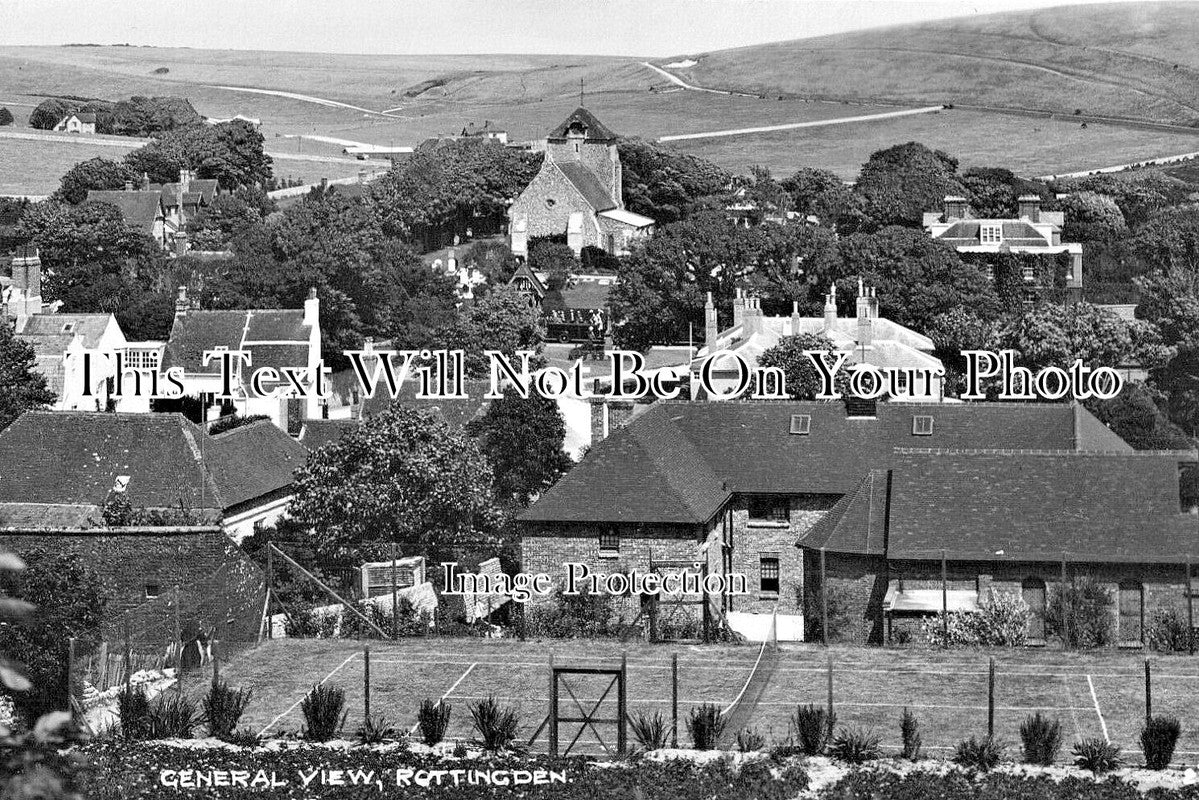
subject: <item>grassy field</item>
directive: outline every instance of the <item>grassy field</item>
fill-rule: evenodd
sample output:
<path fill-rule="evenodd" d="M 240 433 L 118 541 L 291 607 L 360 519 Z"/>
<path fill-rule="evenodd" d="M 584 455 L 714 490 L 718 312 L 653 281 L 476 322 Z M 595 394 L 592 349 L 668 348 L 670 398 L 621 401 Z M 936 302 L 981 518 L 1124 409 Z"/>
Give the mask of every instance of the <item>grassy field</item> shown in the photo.
<path fill-rule="evenodd" d="M 950 20 L 748 47 L 692 56 L 700 63 L 680 74 L 699 85 L 763 92 L 870 99 L 879 97 L 919 105 L 935 102 L 1083 112 L 1190 124 L 1199 118 L 1199 56 L 1192 45 L 1199 35 L 1199 7 L 1192 3 L 1132 3 L 1107 6 L 1087 5 L 964 17 Z"/>
<path fill-rule="evenodd" d="M 752 726 L 772 741 L 786 739 L 796 704 L 827 702 L 829 659 L 833 664 L 834 701 L 839 724 L 875 729 L 889 750 L 899 747 L 898 720 L 905 705 L 918 715 L 926 750 L 941 756 L 965 737 L 986 733 L 988 656 L 996 658 L 996 737 L 1018 747 L 1020 721 L 1038 710 L 1062 721 L 1066 752 L 1077 739 L 1106 736 L 1136 759 L 1137 738 L 1144 713 L 1143 654 L 1122 653 L 1082 654 L 1020 650 L 989 653 L 795 646 L 782 646 L 776 667 L 752 714 Z M 453 706 L 450 736 L 472 738 L 469 703 L 491 696 L 520 711 L 522 737 L 529 739 L 547 714 L 549 656 L 560 666 L 618 666 L 622 652 L 627 654 L 629 710 L 631 714 L 661 712 L 670 719 L 670 656 L 679 656 L 680 742 L 688 741 L 682 722 L 691 708 L 702 703 L 729 704 L 742 689 L 758 654 L 755 646 L 648 645 L 641 643 L 431 639 L 371 643 L 372 713 L 384 713 L 395 725 L 411 728 L 420 700 L 443 698 Z M 347 690 L 350 732 L 363 718 L 363 660 L 361 643 L 325 640 L 267 642 L 234 658 L 221 669 L 231 684 L 254 689 L 244 724 L 267 733 L 296 732 L 303 723 L 298 704 L 314 683 L 323 680 Z M 1199 660 L 1180 657 L 1154 658 L 1153 711 L 1180 716 L 1184 730 L 1177 757 L 1192 761 L 1199 751 Z M 595 703 L 607 681 L 571 679 L 572 690 L 584 707 Z M 590 730 L 579 741 L 589 751 L 599 750 Z M 615 710 L 614 692 L 601 708 L 605 715 Z M 562 692 L 562 706 L 574 712 L 568 693 Z M 545 732 L 538 737 L 538 747 L 544 747 Z"/>

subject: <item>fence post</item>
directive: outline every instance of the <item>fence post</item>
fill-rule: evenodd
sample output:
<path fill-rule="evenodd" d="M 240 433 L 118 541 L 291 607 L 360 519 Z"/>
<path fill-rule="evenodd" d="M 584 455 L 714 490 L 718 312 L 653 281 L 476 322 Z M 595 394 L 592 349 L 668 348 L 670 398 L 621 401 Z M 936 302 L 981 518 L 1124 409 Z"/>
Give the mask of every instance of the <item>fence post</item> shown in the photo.
<path fill-rule="evenodd" d="M 124 623 L 124 650 L 123 657 L 124 677 L 123 681 L 127 691 L 130 685 L 131 681 L 132 654 L 131 651 L 131 637 L 130 622 L 127 616 Z"/>
<path fill-rule="evenodd" d="M 549 751 L 552 756 L 556 756 L 558 752 L 558 692 L 553 653 L 551 652 L 549 658 L 549 720 L 550 724 L 549 731 Z"/>
<path fill-rule="evenodd" d="M 827 584 L 826 557 L 825 549 L 822 546 L 820 550 L 821 604 L 822 608 L 821 615 L 822 644 L 827 648 L 829 639 L 828 632 L 828 617 Z"/>
<path fill-rule="evenodd" d="M 1146 658 L 1144 664 L 1145 696 L 1145 705 L 1146 723 L 1152 718 L 1152 700 L 1151 677 L 1151 669 L 1150 660 Z"/>
<path fill-rule="evenodd" d="M 391 582 L 392 604 L 392 619 L 391 632 L 393 640 L 398 639 L 398 596 L 397 577 L 396 573 L 397 569 L 397 547 L 394 541 L 391 544 Z"/>
<path fill-rule="evenodd" d="M 173 588 L 174 620 L 174 645 L 172 649 L 176 660 L 175 668 L 177 693 L 183 695 L 182 670 L 182 653 L 183 649 L 180 616 L 179 585 L 175 584 Z"/>
<path fill-rule="evenodd" d="M 627 744 L 627 652 L 622 652 L 618 692 L 618 714 L 617 747 L 618 755 L 622 756 L 626 755 Z"/>
<path fill-rule="evenodd" d="M 368 645 L 364 647 L 363 655 L 364 671 L 364 715 L 366 724 L 370 724 L 370 647 Z"/>
<path fill-rule="evenodd" d="M 1067 568 L 1066 555 L 1063 551 L 1061 562 L 1061 577 L 1062 617 L 1063 639 L 1063 646 L 1065 650 L 1071 650 L 1070 639 L 1070 617 L 1072 613 L 1072 598 L 1067 586 Z"/>
<path fill-rule="evenodd" d="M 831 726 L 834 713 L 834 687 L 833 664 L 833 660 L 830 654 L 827 663 L 827 710 L 828 714 L 827 718 Z"/>
<path fill-rule="evenodd" d="M 678 655 L 675 651 L 672 655 L 672 693 L 671 697 L 672 719 L 671 747 L 677 749 L 678 744 Z"/>
<path fill-rule="evenodd" d="M 273 617 L 271 613 L 271 606 L 273 598 L 273 552 L 268 546 L 267 550 L 266 589 L 267 600 L 266 605 L 267 629 L 267 639 L 273 639 Z"/>
<path fill-rule="evenodd" d="M 941 553 L 941 582 L 942 604 L 942 647 L 946 649 L 949 645 L 948 640 L 948 614 L 947 591 L 947 559 L 946 550 L 943 549 Z"/>
<path fill-rule="evenodd" d="M 989 660 L 988 685 L 988 738 L 994 738 L 995 693 L 995 661 L 992 656 Z"/>
<path fill-rule="evenodd" d="M 1194 655 L 1194 638 L 1193 634 L 1194 626 L 1194 621 L 1192 591 L 1193 591 L 1191 562 L 1189 553 L 1186 562 L 1186 597 L 1188 628 L 1187 639 L 1189 655 Z"/>
<path fill-rule="evenodd" d="M 72 636 L 67 639 L 68 641 L 67 677 L 68 699 L 67 709 L 71 714 L 73 720 L 75 717 L 75 708 L 76 666 L 76 637 Z"/>

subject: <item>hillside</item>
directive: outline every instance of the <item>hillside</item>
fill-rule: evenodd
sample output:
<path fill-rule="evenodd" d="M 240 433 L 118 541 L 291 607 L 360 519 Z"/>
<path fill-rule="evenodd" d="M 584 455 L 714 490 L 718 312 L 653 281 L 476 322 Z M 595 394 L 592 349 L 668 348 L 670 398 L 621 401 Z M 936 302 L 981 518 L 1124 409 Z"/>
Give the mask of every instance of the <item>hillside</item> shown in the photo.
<path fill-rule="evenodd" d="M 965 106 L 1087 114 L 1199 125 L 1199 53 L 1193 45 L 1199 40 L 1199 3 L 1174 2 L 1074 6 L 971 17 L 784 42 L 695 55 L 696 66 L 674 70 L 682 79 L 700 85 L 761 93 L 887 101 L 912 104 L 947 103 Z"/>

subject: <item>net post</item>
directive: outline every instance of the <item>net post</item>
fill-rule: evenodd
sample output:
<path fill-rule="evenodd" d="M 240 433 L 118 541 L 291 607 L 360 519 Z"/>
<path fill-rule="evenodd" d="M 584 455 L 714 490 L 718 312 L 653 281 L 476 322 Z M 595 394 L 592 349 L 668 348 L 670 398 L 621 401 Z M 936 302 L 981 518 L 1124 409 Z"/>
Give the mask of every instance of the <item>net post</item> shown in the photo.
<path fill-rule="evenodd" d="M 672 747 L 677 749 L 678 745 L 678 655 L 675 651 L 672 655 L 672 687 L 671 704 L 672 716 L 671 739 Z"/>
<path fill-rule="evenodd" d="M 1193 602 L 1192 591 L 1193 593 L 1191 558 L 1188 553 L 1186 561 L 1186 579 L 1185 584 L 1188 627 L 1187 638 L 1188 654 L 1193 656 L 1195 651 L 1194 644 L 1194 623 Z"/>
<path fill-rule="evenodd" d="M 830 654 L 827 661 L 827 711 L 831 734 L 831 726 L 835 710 L 834 701 L 834 673 L 833 660 Z"/>
<path fill-rule="evenodd" d="M 131 645 L 131 632 L 129 619 L 126 617 L 124 625 L 124 651 L 123 656 L 124 678 L 124 683 L 127 693 L 131 683 L 132 660 Z"/>
<path fill-rule="evenodd" d="M 823 646 L 828 647 L 828 617 L 827 584 L 826 555 L 825 550 L 822 546 L 820 550 L 821 604 L 821 622 L 822 642 Z"/>
<path fill-rule="evenodd" d="M 989 660 L 988 681 L 988 738 L 994 738 L 995 697 L 995 661 L 992 656 Z"/>
<path fill-rule="evenodd" d="M 627 748 L 627 721 L 628 717 L 627 698 L 627 651 L 622 651 L 618 691 L 618 716 L 617 739 L 617 751 L 619 756 L 625 756 Z"/>
<path fill-rule="evenodd" d="M 391 638 L 394 640 L 398 639 L 398 594 L 397 577 L 396 573 L 398 564 L 396 542 L 391 542 L 391 577 L 392 611 Z"/>
<path fill-rule="evenodd" d="M 174 646 L 172 649 L 175 655 L 176 659 L 175 669 L 176 673 L 176 686 L 178 694 L 183 695 L 182 666 L 182 640 L 180 614 L 179 587 L 176 583 L 173 589 L 174 617 Z"/>
<path fill-rule="evenodd" d="M 273 618 L 271 614 L 271 605 L 273 590 L 273 576 L 274 572 L 273 559 L 273 551 L 268 546 L 266 554 L 267 559 L 266 576 L 266 587 L 267 601 L 266 599 L 267 635 L 267 639 L 273 639 Z"/>
<path fill-rule="evenodd" d="M 942 648 L 948 648 L 948 614 L 947 591 L 947 557 L 946 550 L 942 549 L 941 554 L 941 584 L 942 606 L 941 624 L 942 630 Z"/>
<path fill-rule="evenodd" d="M 367 724 L 370 724 L 370 688 L 371 684 L 370 675 L 370 646 L 366 645 L 363 649 L 363 658 L 364 670 L 363 674 L 364 686 L 364 717 Z"/>
<path fill-rule="evenodd" d="M 1067 585 L 1067 563 L 1065 551 L 1062 554 L 1060 570 L 1060 578 L 1062 605 L 1062 614 L 1063 646 L 1065 650 L 1070 650 L 1070 619 L 1073 603 Z"/>
<path fill-rule="evenodd" d="M 75 709 L 76 705 L 75 701 L 76 697 L 75 689 L 76 683 L 75 677 L 76 671 L 76 637 L 68 636 L 67 681 L 67 709 L 71 714 L 72 719 L 76 718 Z"/>
<path fill-rule="evenodd" d="M 1145 715 L 1147 724 L 1152 717 L 1152 698 L 1151 675 L 1151 666 L 1150 661 L 1147 657 L 1144 662 L 1145 703 Z"/>
<path fill-rule="evenodd" d="M 554 756 L 558 755 L 558 677 L 554 672 L 554 654 L 550 652 L 550 711 L 549 715 L 550 719 L 550 755 Z"/>

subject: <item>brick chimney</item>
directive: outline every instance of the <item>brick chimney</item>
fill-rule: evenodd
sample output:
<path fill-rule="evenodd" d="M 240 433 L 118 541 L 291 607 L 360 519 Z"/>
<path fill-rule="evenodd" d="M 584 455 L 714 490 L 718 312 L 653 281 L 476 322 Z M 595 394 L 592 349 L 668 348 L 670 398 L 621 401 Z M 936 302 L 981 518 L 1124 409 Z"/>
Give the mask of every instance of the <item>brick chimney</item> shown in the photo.
<path fill-rule="evenodd" d="M 744 321 L 746 303 L 742 288 L 735 289 L 735 296 L 733 302 L 733 326 L 736 327 L 742 325 Z"/>
<path fill-rule="evenodd" d="M 190 187 L 192 176 L 191 170 L 187 169 L 180 169 L 179 179 L 180 189 L 180 201 L 182 204 L 182 196 L 186 193 L 190 192 Z"/>
<path fill-rule="evenodd" d="M 358 184 L 365 184 L 367 176 L 367 171 L 364 169 L 360 169 L 357 174 Z"/>
<path fill-rule="evenodd" d="M 760 305 L 760 298 L 747 295 L 745 299 L 746 306 L 744 310 L 744 333 L 747 337 L 753 334 L 762 332 L 763 326 L 763 317 Z"/>
<path fill-rule="evenodd" d="M 41 264 L 38 249 L 31 247 L 23 247 L 18 250 L 12 261 L 12 287 L 8 304 L 8 315 L 20 318 L 41 313 Z"/>
<path fill-rule="evenodd" d="M 966 197 L 956 196 L 946 196 L 944 199 L 944 216 L 946 221 L 966 219 L 969 215 L 969 205 Z"/>
<path fill-rule="evenodd" d="M 174 249 L 176 256 L 184 256 L 189 250 L 188 236 L 185 230 L 178 230 L 174 237 Z"/>
<path fill-rule="evenodd" d="M 800 333 L 801 322 L 801 318 L 798 301 L 793 301 L 793 306 L 790 319 L 791 323 L 791 335 L 796 335 Z"/>
<path fill-rule="evenodd" d="M 132 179 L 127 179 L 124 183 L 124 191 L 129 192 L 134 191 L 134 183 Z"/>
<path fill-rule="evenodd" d="M 1017 198 L 1018 206 L 1018 217 L 1021 219 L 1026 219 L 1034 224 L 1039 222 L 1041 206 L 1041 198 L 1037 195 L 1023 195 Z"/>
<path fill-rule="evenodd" d="M 704 342 L 709 354 L 715 352 L 717 339 L 719 334 L 717 312 L 714 305 L 712 293 L 708 291 L 705 304 L 705 325 Z"/>
<path fill-rule="evenodd" d="M 857 301 L 857 344 L 862 347 L 870 347 L 872 343 L 873 320 L 877 318 L 878 312 L 877 300 L 875 296 L 873 287 L 865 287 L 859 278 L 859 291 Z"/>
<path fill-rule="evenodd" d="M 824 330 L 826 333 L 832 331 L 836 326 L 837 316 L 836 293 L 836 283 L 830 284 L 830 292 L 826 294 L 824 308 Z"/>
<path fill-rule="evenodd" d="M 187 287 L 184 285 L 178 287 L 177 297 L 175 303 L 175 311 L 176 315 L 185 315 L 190 308 L 190 303 L 187 294 Z"/>

